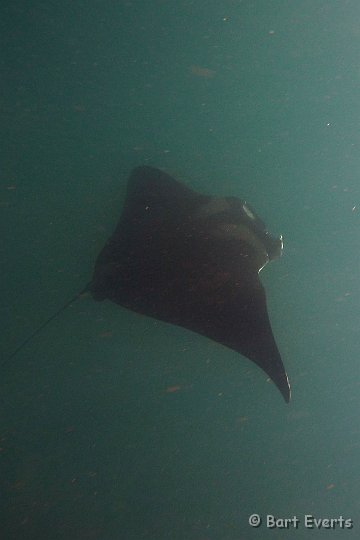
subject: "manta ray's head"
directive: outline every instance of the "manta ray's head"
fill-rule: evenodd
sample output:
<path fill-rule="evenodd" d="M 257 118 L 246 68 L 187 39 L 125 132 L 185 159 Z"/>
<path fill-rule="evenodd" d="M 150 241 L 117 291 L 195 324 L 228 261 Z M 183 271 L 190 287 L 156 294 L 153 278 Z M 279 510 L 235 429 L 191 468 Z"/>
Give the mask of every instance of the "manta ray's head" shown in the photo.
<path fill-rule="evenodd" d="M 239 241 L 239 247 L 241 246 L 245 256 L 250 257 L 254 262 L 259 272 L 268 262 L 281 256 L 283 249 L 283 239 L 281 235 L 277 237 L 270 234 L 264 223 L 246 201 L 235 197 L 214 197 L 207 201 L 201 205 L 197 213 L 198 220 L 206 223 L 206 227 L 210 228 L 214 237 L 220 238 L 225 242 L 235 240 Z"/>
<path fill-rule="evenodd" d="M 257 246 L 261 245 L 267 256 L 268 260 L 274 260 L 282 255 L 283 247 L 283 240 L 282 235 L 277 237 L 270 234 L 266 228 L 265 224 L 246 201 L 230 197 L 232 206 L 236 207 L 238 219 L 242 222 L 240 223 L 249 230 L 250 235 L 255 237 Z"/>

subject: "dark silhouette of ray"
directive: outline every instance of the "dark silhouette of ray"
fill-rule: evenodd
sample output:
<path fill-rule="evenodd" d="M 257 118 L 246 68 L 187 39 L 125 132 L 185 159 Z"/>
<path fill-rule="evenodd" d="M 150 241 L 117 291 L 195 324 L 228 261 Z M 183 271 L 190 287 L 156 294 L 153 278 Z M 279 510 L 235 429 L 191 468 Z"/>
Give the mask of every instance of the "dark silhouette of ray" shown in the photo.
<path fill-rule="evenodd" d="M 108 299 L 129 309 L 197 332 L 239 352 L 260 366 L 277 386 L 287 402 L 290 398 L 289 382 L 272 332 L 267 311 L 265 292 L 258 275 L 268 261 L 280 256 L 283 247 L 282 237 L 274 238 L 267 231 L 264 224 L 244 201 L 235 197 L 211 197 L 196 193 L 160 170 L 150 167 L 139 167 L 133 171 L 128 182 L 126 200 L 118 225 L 98 257 L 89 289 L 96 300 Z"/>
<path fill-rule="evenodd" d="M 173 324 L 178 325 L 205 336 L 238 352 L 258 365 L 278 387 L 286 402 L 290 401 L 290 385 L 272 331 L 267 310 L 265 291 L 259 279 L 259 271 L 270 261 L 280 256 L 283 248 L 282 236 L 275 238 L 269 234 L 264 224 L 247 203 L 236 197 L 213 197 L 197 193 L 158 169 L 144 166 L 134 169 L 129 178 L 126 198 L 122 214 L 116 228 L 97 258 L 92 281 L 22 342 L 7 360 L 12 359 L 34 337 L 83 293 L 90 292 L 96 301 L 107 299 L 136 312 Z"/>

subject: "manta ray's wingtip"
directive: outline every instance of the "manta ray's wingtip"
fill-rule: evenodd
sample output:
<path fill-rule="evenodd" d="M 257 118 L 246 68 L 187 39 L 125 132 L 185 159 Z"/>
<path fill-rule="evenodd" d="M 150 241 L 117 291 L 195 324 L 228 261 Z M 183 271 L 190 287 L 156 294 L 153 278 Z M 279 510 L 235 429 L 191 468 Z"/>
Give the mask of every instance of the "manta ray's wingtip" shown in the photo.
<path fill-rule="evenodd" d="M 276 384 L 282 395 L 286 403 L 289 403 L 291 399 L 291 388 L 287 374 L 285 372 L 285 377 L 283 378 L 281 382 L 276 382 Z"/>

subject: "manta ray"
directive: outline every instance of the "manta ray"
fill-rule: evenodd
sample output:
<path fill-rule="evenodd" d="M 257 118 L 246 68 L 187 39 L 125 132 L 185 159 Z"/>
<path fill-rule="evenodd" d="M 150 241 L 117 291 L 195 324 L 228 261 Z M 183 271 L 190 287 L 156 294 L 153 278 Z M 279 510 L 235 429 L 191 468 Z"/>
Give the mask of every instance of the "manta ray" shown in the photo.
<path fill-rule="evenodd" d="M 290 398 L 289 382 L 270 325 L 264 288 L 259 279 L 259 272 L 270 261 L 280 256 L 283 248 L 282 237 L 274 238 L 267 231 L 264 224 L 246 202 L 236 197 L 214 197 L 197 193 L 159 169 L 143 166 L 133 170 L 128 181 L 126 198 L 122 214 L 114 232 L 98 256 L 92 280 L 88 288 L 95 300 L 109 300 L 131 310 L 187 329 L 203 335 L 236 351 L 256 363 L 277 386 L 287 402 Z"/>
<path fill-rule="evenodd" d="M 290 399 L 290 384 L 270 324 L 264 288 L 258 276 L 266 264 L 280 256 L 283 249 L 282 237 L 273 237 L 251 207 L 239 197 L 216 197 L 198 193 L 159 169 L 142 165 L 131 172 L 122 213 L 114 231 L 97 257 L 92 279 L 80 293 L 89 292 L 96 301 L 108 300 L 133 311 L 189 330 L 202 335 L 239 353 L 259 366 L 276 385 L 287 403 Z M 80 295 L 78 293 L 16 349 L 12 357 L 37 333 Z"/>

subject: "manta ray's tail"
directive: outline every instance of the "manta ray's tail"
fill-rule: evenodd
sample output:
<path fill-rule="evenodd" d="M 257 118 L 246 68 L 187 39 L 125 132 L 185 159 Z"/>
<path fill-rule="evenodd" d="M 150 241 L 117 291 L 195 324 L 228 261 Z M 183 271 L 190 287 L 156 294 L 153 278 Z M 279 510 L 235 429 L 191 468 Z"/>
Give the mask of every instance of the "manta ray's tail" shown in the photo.
<path fill-rule="evenodd" d="M 75 301 L 83 294 L 89 291 L 91 282 L 89 282 L 80 292 L 75 295 L 68 301 L 58 310 L 52 315 L 42 324 L 29 336 L 23 341 L 20 344 L 6 360 L 1 364 L 4 365 L 16 356 L 21 350 L 53 320 L 64 311 Z"/>

